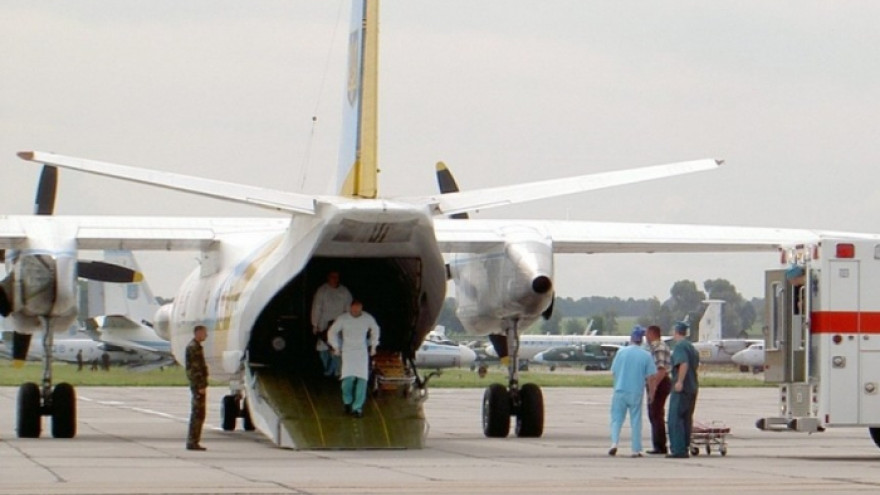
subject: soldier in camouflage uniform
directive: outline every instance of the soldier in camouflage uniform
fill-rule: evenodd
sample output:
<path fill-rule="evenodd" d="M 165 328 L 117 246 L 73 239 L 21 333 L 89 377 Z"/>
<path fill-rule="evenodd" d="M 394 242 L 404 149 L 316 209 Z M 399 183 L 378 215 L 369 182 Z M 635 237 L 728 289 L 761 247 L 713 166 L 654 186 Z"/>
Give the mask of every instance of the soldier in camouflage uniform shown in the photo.
<path fill-rule="evenodd" d="M 185 360 L 185 367 L 192 395 L 191 412 L 188 436 L 186 446 L 187 450 L 197 450 L 202 451 L 206 449 L 200 445 L 201 432 L 206 413 L 206 390 L 208 383 L 208 369 L 205 361 L 203 349 L 201 344 L 207 337 L 207 327 L 199 325 L 194 328 L 194 337 L 186 347 Z"/>

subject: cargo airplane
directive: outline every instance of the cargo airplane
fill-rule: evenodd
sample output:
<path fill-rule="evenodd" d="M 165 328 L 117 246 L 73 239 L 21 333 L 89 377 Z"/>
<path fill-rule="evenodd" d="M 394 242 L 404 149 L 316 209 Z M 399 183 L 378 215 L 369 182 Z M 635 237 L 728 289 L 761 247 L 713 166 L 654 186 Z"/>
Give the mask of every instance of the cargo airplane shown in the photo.
<path fill-rule="evenodd" d="M 460 300 L 459 317 L 473 335 L 504 334 L 512 357 L 507 384 L 492 384 L 483 396 L 483 434 L 494 437 L 507 436 L 513 416 L 518 436 L 541 436 L 545 409 L 539 386 L 520 383 L 516 366 L 519 331 L 550 308 L 553 292 L 553 253 L 618 253 L 774 250 L 790 241 L 816 238 L 811 232 L 773 229 L 589 222 L 444 219 L 439 217 L 712 169 L 722 162 L 710 159 L 431 196 L 380 198 L 377 177 L 378 0 L 357 0 L 353 4 L 342 140 L 335 195 L 294 193 L 32 151 L 18 153 L 25 160 L 241 203 L 285 214 L 282 218 L 238 218 L 27 216 L 0 217 L 0 248 L 6 248 L 7 276 L 0 284 L 0 312 L 11 319 L 18 336 L 45 330 L 44 349 L 50 349 L 52 332 L 66 330 L 76 317 L 77 251 L 81 249 L 197 250 L 199 265 L 182 283 L 172 303 L 161 307 L 153 321 L 158 332 L 170 337 L 173 354 L 181 362 L 195 324 L 210 328 L 205 353 L 214 378 L 230 379 L 231 393 L 223 398 L 224 426 L 243 414 L 276 445 L 297 449 L 422 447 L 428 428 L 422 405 L 428 394 L 417 374 L 399 373 L 398 388 L 379 387 L 359 420 L 344 414 L 337 382 L 320 374 L 308 315 L 312 297 L 330 269 L 341 271 L 344 283 L 381 325 L 380 351 L 386 362 L 406 369 L 438 317 L 450 279 Z M 42 384 L 26 383 L 19 389 L 17 423 L 18 436 L 39 437 L 43 414 L 52 417 L 54 436 L 74 437 L 76 406 L 72 385 L 53 384 L 49 351 Z M 26 338 L 17 338 L 17 356 L 30 344 Z"/>

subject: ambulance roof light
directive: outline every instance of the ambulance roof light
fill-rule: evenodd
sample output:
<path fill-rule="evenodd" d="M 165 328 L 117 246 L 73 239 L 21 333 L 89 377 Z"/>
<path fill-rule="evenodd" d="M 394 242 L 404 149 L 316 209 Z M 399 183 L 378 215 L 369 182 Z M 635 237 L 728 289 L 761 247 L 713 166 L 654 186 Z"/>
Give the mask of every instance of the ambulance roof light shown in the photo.
<path fill-rule="evenodd" d="M 836 258 L 855 258 L 855 248 L 854 244 L 850 243 L 838 243 L 836 246 Z"/>

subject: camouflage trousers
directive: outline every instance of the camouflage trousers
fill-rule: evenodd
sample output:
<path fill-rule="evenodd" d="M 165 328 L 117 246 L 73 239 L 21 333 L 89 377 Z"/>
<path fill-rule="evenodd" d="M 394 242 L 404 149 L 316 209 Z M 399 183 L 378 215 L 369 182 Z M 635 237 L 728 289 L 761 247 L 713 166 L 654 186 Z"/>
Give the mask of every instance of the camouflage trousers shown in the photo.
<path fill-rule="evenodd" d="M 189 430 L 187 440 L 187 446 L 199 446 L 200 440 L 203 424 L 206 416 L 206 394 L 201 392 L 197 389 L 191 388 L 192 397 L 191 406 L 191 412 L 189 424 Z"/>

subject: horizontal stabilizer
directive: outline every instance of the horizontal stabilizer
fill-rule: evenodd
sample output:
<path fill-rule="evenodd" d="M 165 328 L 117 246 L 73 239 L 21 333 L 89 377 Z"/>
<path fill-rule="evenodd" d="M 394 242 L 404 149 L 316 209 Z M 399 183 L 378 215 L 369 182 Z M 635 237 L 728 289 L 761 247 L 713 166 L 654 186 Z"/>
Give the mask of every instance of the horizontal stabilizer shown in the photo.
<path fill-rule="evenodd" d="M 573 177 L 460 192 L 454 192 L 433 196 L 427 199 L 435 215 L 449 215 L 554 197 L 674 176 L 684 174 L 715 169 L 724 162 L 720 160 L 705 159 L 694 161 L 684 162 L 625 170 L 591 174 Z M 413 198 L 407 198 L 403 201 L 420 201 Z"/>
<path fill-rule="evenodd" d="M 269 209 L 304 214 L 314 214 L 316 197 L 312 196 L 220 181 L 161 171 L 152 170 L 41 152 L 25 151 L 17 153 L 19 157 L 25 160 L 145 184 L 226 200 L 258 206 Z"/>

